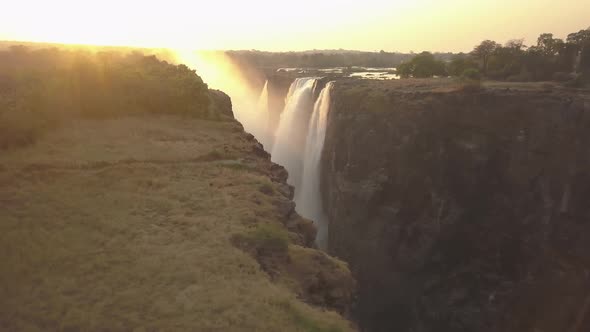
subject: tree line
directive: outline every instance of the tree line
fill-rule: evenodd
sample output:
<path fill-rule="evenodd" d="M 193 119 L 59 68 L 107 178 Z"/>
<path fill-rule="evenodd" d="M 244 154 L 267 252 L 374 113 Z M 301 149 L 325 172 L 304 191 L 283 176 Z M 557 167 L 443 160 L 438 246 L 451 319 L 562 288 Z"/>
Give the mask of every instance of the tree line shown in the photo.
<path fill-rule="evenodd" d="M 415 55 L 401 53 L 380 51 L 380 52 L 349 51 L 347 50 L 319 50 L 300 52 L 268 52 L 253 50 L 247 51 L 227 51 L 226 54 L 236 62 L 245 66 L 252 66 L 258 68 L 288 68 L 292 67 L 299 68 L 322 68 L 345 67 L 395 67 L 405 61 L 410 59 Z M 451 59 L 452 53 L 435 53 L 434 55 L 437 59 L 445 61 Z"/>
<path fill-rule="evenodd" d="M 398 66 L 398 72 L 401 77 L 415 77 L 452 76 L 476 79 L 480 77 L 497 80 L 512 81 L 565 81 L 575 85 L 589 80 L 590 74 L 590 28 L 569 34 L 566 40 L 556 38 L 552 33 L 544 33 L 539 36 L 534 46 L 526 47 L 522 39 L 511 40 L 503 45 L 491 40 L 484 40 L 468 54 L 461 53 L 456 55 L 449 61 L 443 61 L 436 59 L 430 52 L 424 52 Z"/>
<path fill-rule="evenodd" d="M 97 117 L 146 112 L 157 113 L 176 113 L 199 116 L 206 116 L 209 109 L 210 98 L 207 84 L 192 70 L 183 65 L 175 65 L 159 60 L 154 56 L 147 56 L 138 52 L 132 52 L 72 50 L 54 48 L 33 50 L 23 46 L 13 46 L 6 50 L 0 51 L 0 148 L 30 143 L 45 129 L 72 115 L 79 115 Z"/>

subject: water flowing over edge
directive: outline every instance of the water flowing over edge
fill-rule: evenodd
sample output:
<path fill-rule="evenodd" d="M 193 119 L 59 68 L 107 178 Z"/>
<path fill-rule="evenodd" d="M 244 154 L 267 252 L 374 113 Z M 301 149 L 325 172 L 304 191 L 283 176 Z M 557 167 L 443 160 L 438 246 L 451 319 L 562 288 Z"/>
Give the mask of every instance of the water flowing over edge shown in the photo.
<path fill-rule="evenodd" d="M 300 189 L 301 185 L 303 169 L 303 163 L 307 133 L 309 125 L 309 120 L 313 111 L 313 87 L 317 78 L 297 78 L 291 85 L 287 96 L 284 110 L 281 114 L 278 126 L 274 136 L 274 143 L 271 155 L 273 161 L 285 167 L 289 173 L 288 183 L 294 186 L 296 195 Z"/>
<path fill-rule="evenodd" d="M 334 83 L 330 81 L 321 91 L 318 99 L 314 105 L 314 109 L 309 124 L 306 142 L 306 146 L 303 160 L 304 164 L 301 189 L 295 199 L 297 206 L 297 211 L 303 216 L 314 221 L 318 230 L 316 241 L 319 247 L 323 249 L 327 248 L 328 224 L 327 216 L 324 211 L 320 187 L 320 174 L 321 160 L 324 144 L 326 132 L 327 120 L 330 108 L 331 98 L 330 94 Z"/>
<path fill-rule="evenodd" d="M 282 165 L 290 172 L 288 182 L 295 187 L 295 195 L 296 211 L 304 217 L 313 221 L 318 229 L 316 241 L 320 248 L 325 248 L 327 244 L 328 225 L 327 218 L 324 212 L 320 190 L 320 166 L 326 131 L 327 119 L 330 107 L 330 92 L 334 83 L 330 81 L 321 91 L 314 104 L 314 89 L 318 82 L 318 78 L 297 78 L 291 85 L 286 98 L 285 107 L 280 117 L 279 124 L 274 139 L 274 145 L 272 149 L 272 161 Z"/>

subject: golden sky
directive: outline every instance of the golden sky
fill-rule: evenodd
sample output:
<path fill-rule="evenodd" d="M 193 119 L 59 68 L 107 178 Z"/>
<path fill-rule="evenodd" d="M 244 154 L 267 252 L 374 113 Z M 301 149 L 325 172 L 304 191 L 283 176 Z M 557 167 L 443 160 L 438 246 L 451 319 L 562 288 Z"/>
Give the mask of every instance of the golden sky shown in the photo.
<path fill-rule="evenodd" d="M 127 1 L 123 0 L 78 1 L 56 0 L 7 0 L 0 13 L 0 40 L 19 40 L 102 45 L 161 47 L 201 49 L 254 49 L 276 51 L 316 49 L 350 49 L 400 51 L 468 51 L 482 39 L 491 39 L 501 42 L 514 38 L 525 38 L 529 45 L 543 32 L 552 32 L 563 39 L 567 34 L 590 26 L 590 0 L 399 0 L 305 0 L 291 1 L 269 0 L 208 0 L 204 1 L 158 0 Z"/>

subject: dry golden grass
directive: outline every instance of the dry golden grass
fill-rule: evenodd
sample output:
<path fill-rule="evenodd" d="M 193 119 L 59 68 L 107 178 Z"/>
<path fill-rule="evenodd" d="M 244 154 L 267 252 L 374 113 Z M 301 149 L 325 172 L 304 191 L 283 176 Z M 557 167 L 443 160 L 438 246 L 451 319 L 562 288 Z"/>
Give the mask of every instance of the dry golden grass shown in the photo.
<path fill-rule="evenodd" d="M 309 306 L 296 298 L 288 288 L 272 282 L 254 258 L 231 245 L 232 234 L 249 232 L 257 223 L 276 223 L 277 208 L 272 203 L 280 194 L 264 174 L 256 171 L 256 161 L 249 152 L 252 146 L 235 122 L 218 122 L 163 116 L 75 121 L 47 135 L 35 145 L 0 154 L 0 250 L 3 259 L 0 269 L 0 330 L 13 331 L 133 331 L 345 331 L 351 329 L 349 323 L 337 314 Z"/>

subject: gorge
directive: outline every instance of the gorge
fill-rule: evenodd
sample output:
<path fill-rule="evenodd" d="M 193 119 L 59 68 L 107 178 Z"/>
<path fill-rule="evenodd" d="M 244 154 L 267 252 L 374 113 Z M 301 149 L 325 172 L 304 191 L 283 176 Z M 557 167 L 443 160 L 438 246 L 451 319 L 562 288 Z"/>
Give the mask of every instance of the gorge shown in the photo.
<path fill-rule="evenodd" d="M 301 1 L 291 4 L 275 1 L 9 1 L 0 19 L 0 331 L 265 332 L 590 332 L 590 11 L 589 0 L 538 1 L 534 0 Z"/>
<path fill-rule="evenodd" d="M 273 138 L 271 158 L 289 170 L 288 182 L 295 187 L 296 211 L 317 223 L 319 247 L 349 263 L 359 287 L 353 315 L 363 331 L 541 331 L 584 331 L 590 327 L 588 308 L 590 293 L 589 263 L 584 253 L 590 250 L 585 240 L 590 234 L 589 211 L 583 202 L 590 186 L 588 143 L 590 95 L 586 92 L 544 84 L 486 83 L 481 89 L 469 90 L 450 79 L 424 80 L 376 81 L 341 78 L 327 84 L 327 78 L 294 77 L 291 81 Z M 267 91 L 284 91 L 284 79 L 270 76 L 264 86 Z M 278 117 L 267 106 L 268 118 Z"/>
<path fill-rule="evenodd" d="M 176 65 L 137 53 L 106 56 L 102 53 L 14 50 L 0 52 L 4 58 L 0 96 L 5 108 L 0 119 L 0 189 L 2 236 L 0 247 L 7 255 L 0 274 L 0 330 L 189 330 L 473 332 L 584 332 L 590 329 L 590 211 L 586 200 L 590 192 L 590 90 L 553 82 L 519 83 L 442 78 L 385 80 L 377 76 L 355 77 L 337 69 L 278 71 L 271 68 L 242 68 L 221 55 L 212 56 L 216 64 L 200 59 L 182 61 L 198 68 L 204 80 L 186 65 Z"/>

